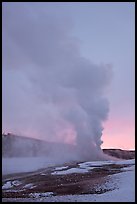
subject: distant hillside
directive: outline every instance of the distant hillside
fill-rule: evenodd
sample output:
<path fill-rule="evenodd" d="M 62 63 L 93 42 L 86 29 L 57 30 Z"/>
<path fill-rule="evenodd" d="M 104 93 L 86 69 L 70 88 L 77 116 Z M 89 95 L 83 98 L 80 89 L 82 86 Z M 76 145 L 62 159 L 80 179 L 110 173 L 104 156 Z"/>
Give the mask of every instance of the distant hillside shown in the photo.
<path fill-rule="evenodd" d="M 37 156 L 43 156 L 41 155 L 48 156 L 53 156 L 59 153 L 60 154 L 63 156 L 64 152 L 69 154 L 71 153 L 72 155 L 75 147 L 72 145 L 60 143 L 50 142 L 45 141 L 37 139 L 25 137 L 23 136 L 19 136 L 11 134 L 3 134 L 2 137 L 2 157 L 18 157 Z M 103 152 L 108 155 L 118 158 L 123 159 L 131 159 L 135 158 L 135 151 L 130 151 L 118 149 L 103 149 Z"/>
<path fill-rule="evenodd" d="M 134 150 L 130 151 L 132 150 L 128 150 L 114 149 L 103 149 L 103 152 L 108 155 L 118 158 L 123 159 L 134 159 L 135 157 L 135 151 Z"/>

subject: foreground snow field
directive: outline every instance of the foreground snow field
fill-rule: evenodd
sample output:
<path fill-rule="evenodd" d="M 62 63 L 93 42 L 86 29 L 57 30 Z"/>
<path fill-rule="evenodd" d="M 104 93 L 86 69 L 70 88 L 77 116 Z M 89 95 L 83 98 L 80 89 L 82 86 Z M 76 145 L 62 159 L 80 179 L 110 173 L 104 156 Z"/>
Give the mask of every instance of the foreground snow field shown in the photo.
<path fill-rule="evenodd" d="M 72 172 L 75 178 L 77 174 L 85 175 L 89 170 L 93 175 L 92 171 L 96 172 L 96 168 L 99 172 L 103 167 L 108 168 L 111 172 L 115 171 L 116 168 L 112 168 L 114 164 L 115 165 L 123 165 L 120 172 L 106 175 L 108 181 L 103 183 L 103 181 L 100 185 L 96 185 L 96 189 L 98 193 L 99 192 L 100 188 L 103 193 L 81 194 L 82 195 L 77 194 L 71 195 L 72 194 L 66 195 L 55 195 L 52 191 L 30 193 L 28 197 L 24 198 L 17 198 L 13 197 L 9 198 L 3 198 L 3 202 L 8 202 L 6 201 L 15 202 L 134 202 L 135 200 L 135 160 L 124 160 L 120 161 L 109 161 L 87 162 L 79 163 L 76 168 L 71 168 L 68 166 L 57 166 L 50 172 L 50 176 L 51 174 L 55 174 L 54 177 L 59 176 L 67 176 L 69 170 L 69 174 L 68 176 L 72 174 Z M 21 183 L 18 179 L 14 180 L 13 179 L 11 183 L 9 179 L 6 179 L 2 187 L 3 191 L 8 192 L 18 192 L 18 190 L 13 189 L 13 185 L 17 189 Z M 19 191 L 23 191 L 24 188 L 28 189 L 32 189 L 36 186 L 32 183 L 30 183 L 26 185 Z M 40 173 L 41 177 L 43 174 L 43 180 L 46 173 Z M 62 175 L 60 175 L 61 173 L 62 171 Z M 103 189 L 105 189 L 104 193 Z"/>

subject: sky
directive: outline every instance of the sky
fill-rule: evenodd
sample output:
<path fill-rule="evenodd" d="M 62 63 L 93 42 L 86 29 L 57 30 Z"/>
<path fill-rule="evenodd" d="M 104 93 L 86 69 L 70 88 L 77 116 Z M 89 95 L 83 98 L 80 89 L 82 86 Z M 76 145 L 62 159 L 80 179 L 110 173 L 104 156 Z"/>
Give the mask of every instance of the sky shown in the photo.
<path fill-rule="evenodd" d="M 97 2 L 77 3 L 45 3 L 3 3 L 2 14 L 2 45 L 3 61 L 2 68 L 3 72 L 2 89 L 3 131 L 8 132 L 16 132 L 20 134 L 32 135 L 36 137 L 45 133 L 47 139 L 53 140 L 58 139 L 71 143 L 75 142 L 76 136 L 80 132 L 84 134 L 89 134 L 98 133 L 96 139 L 92 135 L 92 140 L 103 148 L 135 149 L 135 119 L 134 115 L 135 111 L 135 46 L 135 3 L 128 2 L 118 3 Z M 84 142 L 80 135 L 78 140 Z M 85 127 L 82 129 L 79 124 Z M 90 128 L 87 127 L 92 124 Z"/>

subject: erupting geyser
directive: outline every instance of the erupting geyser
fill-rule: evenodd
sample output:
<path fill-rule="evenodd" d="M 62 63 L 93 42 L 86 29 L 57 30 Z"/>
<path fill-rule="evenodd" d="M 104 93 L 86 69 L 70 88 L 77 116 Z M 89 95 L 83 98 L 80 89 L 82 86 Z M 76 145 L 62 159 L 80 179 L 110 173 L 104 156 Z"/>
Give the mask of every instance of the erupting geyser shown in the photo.
<path fill-rule="evenodd" d="M 34 4 L 30 5 L 18 4 L 10 4 L 3 7 L 3 77 L 3 129 L 7 131 L 36 138 L 43 139 L 48 141 L 72 143 L 76 145 L 76 154 L 82 158 L 98 159 L 102 157 L 102 152 L 100 146 L 102 143 L 101 139 L 103 127 L 102 122 L 107 119 L 108 111 L 108 102 L 104 95 L 104 91 L 109 81 L 111 73 L 109 65 L 98 65 L 94 64 L 87 59 L 81 56 L 79 47 L 74 38 L 70 34 L 70 25 L 63 19 L 49 15 L 46 7 L 43 9 Z"/>

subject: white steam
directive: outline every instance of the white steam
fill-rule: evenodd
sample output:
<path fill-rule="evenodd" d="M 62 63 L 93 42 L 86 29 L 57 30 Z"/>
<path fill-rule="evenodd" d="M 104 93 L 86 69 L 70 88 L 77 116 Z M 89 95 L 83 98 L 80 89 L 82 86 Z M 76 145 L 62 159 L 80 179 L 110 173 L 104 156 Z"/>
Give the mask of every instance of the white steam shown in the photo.
<path fill-rule="evenodd" d="M 70 24 L 64 20 L 53 15 L 49 15 L 46 9 L 46 2 L 44 6 L 35 6 L 35 4 L 9 3 L 3 5 L 3 95 L 3 130 L 48 141 L 68 143 L 76 145 L 76 154 L 83 158 L 89 158 L 93 159 L 101 157 L 102 154 L 100 146 L 102 143 L 101 138 L 103 129 L 102 124 L 107 118 L 108 114 L 108 102 L 104 95 L 105 90 L 108 84 L 110 77 L 110 67 L 103 65 L 96 65 L 81 56 L 79 47 L 75 39 L 70 34 Z"/>

